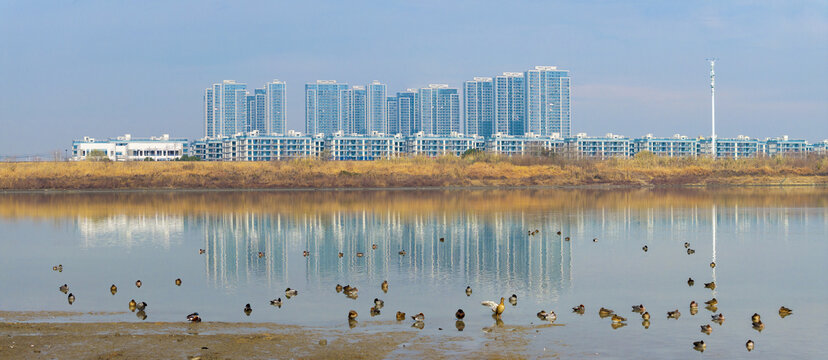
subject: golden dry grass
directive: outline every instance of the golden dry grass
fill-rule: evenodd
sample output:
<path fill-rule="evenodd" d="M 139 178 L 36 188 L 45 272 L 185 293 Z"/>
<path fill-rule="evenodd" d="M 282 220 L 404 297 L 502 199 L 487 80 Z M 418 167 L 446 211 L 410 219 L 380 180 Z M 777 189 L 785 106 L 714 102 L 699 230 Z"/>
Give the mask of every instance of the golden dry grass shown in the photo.
<path fill-rule="evenodd" d="M 304 160 L 277 162 L 71 162 L 0 163 L 0 190 L 32 190 L 55 189 L 77 190 L 96 189 L 208 189 L 418 187 L 619 185 L 625 186 L 678 185 L 828 185 L 828 157 L 788 158 L 767 158 L 713 161 L 709 159 L 661 158 L 645 154 L 632 159 L 588 160 L 573 160 L 550 158 L 502 158 L 491 155 L 465 158 L 445 157 L 435 159 L 409 158 L 368 162 Z"/>

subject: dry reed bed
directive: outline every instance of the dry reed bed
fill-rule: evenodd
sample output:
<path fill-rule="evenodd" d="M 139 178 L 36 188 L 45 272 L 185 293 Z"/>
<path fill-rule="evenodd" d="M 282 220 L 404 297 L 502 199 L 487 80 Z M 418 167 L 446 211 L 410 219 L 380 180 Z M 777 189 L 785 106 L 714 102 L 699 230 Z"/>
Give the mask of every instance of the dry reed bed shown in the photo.
<path fill-rule="evenodd" d="M 349 188 L 372 187 L 527 186 L 619 185 L 625 186 L 730 184 L 739 185 L 809 184 L 814 185 L 828 184 L 828 157 L 745 159 L 741 160 L 671 159 L 644 155 L 633 159 L 579 160 L 528 157 L 507 159 L 488 155 L 466 157 L 444 157 L 435 159 L 413 158 L 366 162 L 342 161 L 300 160 L 278 162 L 74 162 L 0 163 L 0 190 L 37 190 L 50 189 L 73 190 L 105 189 L 224 189 L 267 188 Z"/>

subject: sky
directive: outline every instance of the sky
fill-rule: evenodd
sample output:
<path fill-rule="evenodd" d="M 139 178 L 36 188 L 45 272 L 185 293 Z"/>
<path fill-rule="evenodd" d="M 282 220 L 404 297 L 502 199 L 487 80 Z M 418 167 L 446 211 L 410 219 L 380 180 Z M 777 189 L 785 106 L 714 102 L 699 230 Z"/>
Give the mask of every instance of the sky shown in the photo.
<path fill-rule="evenodd" d="M 464 80 L 514 71 L 524 71 L 538 65 L 554 65 L 572 72 L 572 133 L 670 136 L 677 133 L 694 137 L 710 135 L 709 57 L 717 57 L 716 119 L 718 137 L 744 135 L 761 138 L 785 135 L 814 142 L 828 139 L 828 1 L 329 1 L 0 1 L 0 156 L 45 155 L 71 148 L 71 140 L 89 136 L 106 139 L 127 133 L 142 137 L 164 134 L 191 139 L 203 137 L 203 89 L 228 78 L 257 87 L 276 78 L 287 82 L 288 129 L 304 130 L 304 84 L 325 78 L 360 86 L 377 79 L 387 84 L 389 93 L 443 82 L 460 89 Z"/>

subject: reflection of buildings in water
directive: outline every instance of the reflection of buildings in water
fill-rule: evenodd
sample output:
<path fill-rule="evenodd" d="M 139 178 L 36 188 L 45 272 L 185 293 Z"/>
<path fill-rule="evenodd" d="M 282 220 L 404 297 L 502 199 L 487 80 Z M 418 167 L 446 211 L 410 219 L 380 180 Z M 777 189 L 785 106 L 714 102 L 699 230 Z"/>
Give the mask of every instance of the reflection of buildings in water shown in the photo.
<path fill-rule="evenodd" d="M 76 217 L 75 224 L 83 240 L 83 248 L 113 246 L 129 248 L 138 245 L 150 244 L 168 249 L 172 241 L 179 242 L 184 226 L 183 217 L 157 214 L 150 216 L 137 216 L 115 215 L 102 218 Z"/>
<path fill-rule="evenodd" d="M 557 219 L 545 221 L 527 221 L 522 213 L 498 214 L 490 219 L 470 214 L 447 214 L 419 215 L 403 220 L 398 213 L 338 212 L 332 214 L 304 215 L 293 217 L 245 213 L 202 218 L 208 254 L 206 264 L 207 276 L 218 286 L 232 287 L 235 283 L 250 281 L 265 276 L 270 284 L 287 281 L 290 259 L 295 259 L 304 249 L 312 253 L 305 261 L 305 273 L 308 281 L 321 283 L 327 281 L 355 282 L 367 278 L 378 282 L 385 279 L 390 272 L 398 272 L 415 281 L 439 281 L 462 275 L 467 283 L 489 284 L 510 289 L 525 289 L 548 296 L 557 296 L 557 290 L 571 282 L 569 245 L 555 235 Z M 525 233 L 531 228 L 542 229 L 538 235 L 530 237 Z M 267 254 L 263 259 L 257 256 L 259 250 Z M 408 254 L 400 257 L 399 250 L 405 250 Z M 358 251 L 366 255 L 361 258 L 356 257 Z M 340 251 L 345 255 L 340 259 L 337 255 Z M 372 249 L 373 244 L 379 245 L 377 250 Z"/>

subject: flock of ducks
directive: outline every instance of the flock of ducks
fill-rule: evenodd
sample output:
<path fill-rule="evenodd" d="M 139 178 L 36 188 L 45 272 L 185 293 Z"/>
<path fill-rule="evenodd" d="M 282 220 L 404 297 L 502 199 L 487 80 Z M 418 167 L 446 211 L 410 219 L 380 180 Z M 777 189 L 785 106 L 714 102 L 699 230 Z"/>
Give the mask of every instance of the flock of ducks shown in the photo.
<path fill-rule="evenodd" d="M 507 298 L 501 297 L 499 301 L 482 301 L 482 305 L 491 310 L 492 316 L 498 323 L 502 323 L 500 319 L 506 308 L 505 304 Z M 600 318 L 611 317 L 611 327 L 615 329 L 625 326 L 628 319 L 607 308 L 602 307 L 597 311 Z M 129 311 L 136 312 L 137 317 L 143 320 L 147 318 L 145 310 L 149 304 L 131 299 L 128 304 Z M 632 305 L 632 312 L 640 314 L 643 328 L 649 328 L 651 316 L 643 304 Z M 356 300 L 359 290 L 354 286 L 336 284 L 335 291 Z M 554 322 L 557 318 L 557 314 L 553 311 L 540 310 L 536 316 L 543 321 Z M 379 298 L 375 298 L 369 312 L 373 316 L 380 315 L 380 310 L 385 306 L 385 302 Z M 463 320 L 466 314 L 462 308 L 455 311 L 456 327 L 461 332 L 465 326 Z M 425 315 L 421 312 L 410 317 L 414 322 L 411 327 L 424 329 Z M 751 316 L 752 327 L 756 330 L 761 332 L 765 326 L 757 312 Z M 68 284 L 59 285 L 59 291 L 68 295 L 67 300 L 70 305 L 74 303 L 76 299 L 75 295 L 69 292 Z M 704 302 L 706 310 L 716 313 L 718 301 L 715 297 Z M 350 327 L 356 327 L 358 315 L 356 310 L 349 310 L 347 317 Z M 723 313 L 711 315 L 711 321 L 721 326 L 725 320 Z M 702 352 L 706 350 L 706 343 L 702 340 L 693 342 L 693 349 Z M 784 318 L 794 313 L 792 309 L 782 306 L 778 311 L 780 317 Z M 298 289 L 286 288 L 284 296 L 288 299 L 299 295 Z M 678 320 L 681 315 L 680 310 L 676 309 L 667 312 L 667 319 L 673 319 Z M 187 315 L 186 319 L 191 322 L 202 322 L 199 313 L 195 312 Z M 711 324 L 700 325 L 700 332 L 709 335 L 714 331 Z M 697 315 L 699 306 L 696 301 L 691 301 L 689 306 L 691 315 Z M 581 304 L 572 308 L 572 312 L 579 315 L 584 315 L 586 308 Z M 283 304 L 282 297 L 270 301 L 271 305 L 281 309 Z M 243 311 L 248 317 L 253 312 L 252 307 L 249 302 L 243 307 Z M 507 300 L 512 306 L 517 306 L 517 294 L 512 294 Z M 404 321 L 407 313 L 396 311 L 396 321 Z M 752 351 L 755 346 L 754 340 L 748 340 L 745 344 L 747 351 Z M 388 280 L 384 280 L 380 286 L 383 293 L 387 293 L 389 288 Z M 691 248 L 689 243 L 685 241 L 684 245 L 688 255 L 694 254 L 695 250 Z M 704 283 L 705 288 L 713 290 L 717 287 L 715 282 Z M 117 286 L 113 283 L 110 288 L 110 294 L 115 295 L 118 291 Z M 465 294 L 470 297 L 474 291 L 468 285 L 465 289 Z M 53 271 L 63 272 L 63 265 L 52 266 Z M 536 229 L 527 232 L 529 237 L 538 234 L 540 230 Z M 692 278 L 688 278 L 687 286 L 694 286 L 695 282 Z M 181 286 L 182 280 L 178 278 L 174 280 L 175 286 Z M 142 280 L 136 280 L 135 287 L 141 288 Z M 398 254 L 402 257 L 406 255 L 406 250 L 400 250 Z M 311 252 L 304 250 L 302 256 L 309 257 Z M 647 253 L 649 246 L 643 245 L 642 250 Z M 206 254 L 206 249 L 199 249 L 199 254 Z M 260 259 L 266 255 L 262 252 L 257 252 Z M 363 257 L 365 253 L 357 252 L 356 257 Z M 374 243 L 371 248 L 375 250 L 379 247 Z M 341 258 L 345 255 L 340 251 L 337 256 Z M 715 262 L 711 262 L 710 267 L 715 269 Z M 564 241 L 570 241 L 570 237 L 565 237 Z M 445 238 L 440 238 L 440 242 L 445 242 Z M 592 242 L 597 242 L 598 238 L 593 238 Z M 556 235 L 562 236 L 559 230 Z"/>

